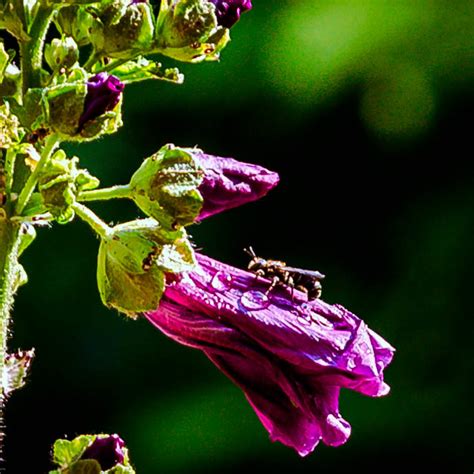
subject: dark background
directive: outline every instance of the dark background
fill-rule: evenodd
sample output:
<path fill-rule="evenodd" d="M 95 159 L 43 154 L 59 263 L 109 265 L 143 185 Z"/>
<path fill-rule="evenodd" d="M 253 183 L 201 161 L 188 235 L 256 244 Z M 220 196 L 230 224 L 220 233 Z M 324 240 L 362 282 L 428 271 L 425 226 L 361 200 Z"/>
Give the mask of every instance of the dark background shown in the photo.
<path fill-rule="evenodd" d="M 6 465 L 8 473 L 45 473 L 49 468 L 50 447 L 55 439 L 84 433 L 117 432 L 126 440 L 137 473 L 235 473 L 254 468 L 265 471 L 337 473 L 442 469 L 446 472 L 472 472 L 472 381 L 473 358 L 474 172 L 472 145 L 474 101 L 473 1 L 254 1 L 254 8 L 232 31 L 233 39 L 218 64 L 184 65 L 185 85 L 177 86 L 156 82 L 128 86 L 124 99 L 124 127 L 115 136 L 68 150 L 80 154 L 81 163 L 100 178 L 104 186 L 126 182 L 142 160 L 166 143 L 200 147 L 209 153 L 257 163 L 281 173 L 281 184 L 262 200 L 216 216 L 189 229 L 197 246 L 210 256 L 243 268 L 248 260 L 242 249 L 251 244 L 260 255 L 326 273 L 323 299 L 349 307 L 398 349 L 385 376 L 393 391 L 385 398 L 371 399 L 344 390 L 341 397 L 341 412 L 354 428 L 347 445 L 336 449 L 321 445 L 304 460 L 284 445 L 271 442 L 244 397 L 201 353 L 174 343 L 144 320 L 132 321 L 101 306 L 95 280 L 97 240 L 87 226 L 78 220 L 67 226 L 44 229 L 22 259 L 31 280 L 19 293 L 15 308 L 11 347 L 36 348 L 37 354 L 28 385 L 9 399 L 6 415 Z M 126 201 L 96 205 L 94 209 L 108 221 L 120 222 L 138 217 L 140 213 Z"/>

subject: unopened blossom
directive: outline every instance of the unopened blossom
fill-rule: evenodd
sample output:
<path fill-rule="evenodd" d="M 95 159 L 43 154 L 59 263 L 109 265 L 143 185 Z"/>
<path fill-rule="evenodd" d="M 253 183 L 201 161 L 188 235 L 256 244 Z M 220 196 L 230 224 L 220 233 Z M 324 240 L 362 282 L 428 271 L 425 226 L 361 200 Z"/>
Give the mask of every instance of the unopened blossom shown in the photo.
<path fill-rule="evenodd" d="M 250 10 L 252 6 L 251 0 L 210 0 L 210 2 L 214 4 L 216 8 L 216 15 L 218 24 L 227 28 L 231 28 L 240 18 L 240 15 L 245 12 Z"/>
<path fill-rule="evenodd" d="M 84 108 L 79 121 L 80 129 L 87 122 L 96 118 L 108 111 L 112 110 L 119 103 L 125 85 L 116 77 L 102 72 L 88 79 L 87 86 L 87 94 L 84 103 Z"/>
<path fill-rule="evenodd" d="M 201 152 L 195 152 L 195 156 L 204 171 L 203 180 L 198 189 L 203 198 L 203 204 L 198 219 L 198 221 L 227 209 L 230 209 L 263 197 L 270 190 L 278 184 L 279 180 L 278 174 L 258 165 L 238 161 L 232 158 L 227 158 L 209 155 Z"/>
<path fill-rule="evenodd" d="M 124 463 L 125 457 L 125 442 L 116 434 L 108 436 L 98 436 L 84 452 L 80 458 L 84 460 L 89 459 L 93 459 L 97 461 L 103 471 L 107 470 Z"/>
<path fill-rule="evenodd" d="M 389 388 L 383 379 L 383 371 L 393 357 L 394 349 L 355 315 L 339 305 L 330 305 L 318 299 L 308 302 L 302 293 L 279 286 L 267 294 L 270 282 L 253 274 L 216 261 L 198 254 L 199 265 L 195 271 L 175 277 L 169 282 L 158 310 L 144 314 L 159 329 L 178 342 L 202 350 L 216 366 L 241 388 L 273 441 L 279 441 L 293 448 L 302 456 L 309 455 L 320 441 L 331 446 L 339 446 L 347 441 L 352 427 L 339 413 L 339 394 L 341 388 L 348 388 L 369 396 L 378 397 L 388 393 Z"/>
<path fill-rule="evenodd" d="M 279 178 L 278 174 L 256 165 L 238 161 L 234 159 L 208 155 L 195 148 L 182 148 L 169 143 L 146 159 L 130 180 L 131 195 L 140 209 L 147 215 L 163 223 L 170 221 L 172 226 L 187 225 L 217 213 L 261 198 L 278 183 Z"/>

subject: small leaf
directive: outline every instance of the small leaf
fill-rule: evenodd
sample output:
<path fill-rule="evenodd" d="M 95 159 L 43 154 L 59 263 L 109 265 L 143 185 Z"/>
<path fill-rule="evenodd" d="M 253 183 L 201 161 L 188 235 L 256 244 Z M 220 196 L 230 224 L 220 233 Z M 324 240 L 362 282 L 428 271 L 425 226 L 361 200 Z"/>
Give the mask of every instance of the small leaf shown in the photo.
<path fill-rule="evenodd" d="M 180 73 L 177 68 L 163 68 L 161 63 L 150 60 L 140 56 L 136 61 L 129 61 L 112 70 L 113 74 L 119 78 L 123 83 L 131 83 L 151 79 L 168 81 L 177 84 L 182 84 L 184 81 L 184 75 Z"/>
<path fill-rule="evenodd" d="M 85 450 L 95 439 L 97 435 L 81 435 L 71 441 L 63 439 L 60 439 L 55 442 L 53 448 L 53 462 L 57 464 L 62 468 L 67 468 L 75 461 L 79 460 Z"/>

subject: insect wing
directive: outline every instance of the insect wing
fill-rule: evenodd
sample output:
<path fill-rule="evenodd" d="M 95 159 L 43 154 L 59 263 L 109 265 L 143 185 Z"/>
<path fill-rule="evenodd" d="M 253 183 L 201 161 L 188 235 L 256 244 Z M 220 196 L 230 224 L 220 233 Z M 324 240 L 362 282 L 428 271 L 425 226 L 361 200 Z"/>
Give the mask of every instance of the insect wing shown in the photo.
<path fill-rule="evenodd" d="M 324 277 L 326 276 L 318 271 L 307 270 L 294 267 L 286 266 L 284 266 L 280 269 L 292 273 L 302 275 L 314 278 L 318 280 L 326 278 Z"/>

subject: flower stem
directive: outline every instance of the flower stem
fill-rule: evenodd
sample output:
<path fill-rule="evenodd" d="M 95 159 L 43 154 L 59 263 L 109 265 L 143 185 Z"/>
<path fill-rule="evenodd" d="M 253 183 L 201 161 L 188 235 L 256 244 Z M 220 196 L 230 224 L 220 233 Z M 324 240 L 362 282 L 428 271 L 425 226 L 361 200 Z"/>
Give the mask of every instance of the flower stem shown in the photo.
<path fill-rule="evenodd" d="M 2 377 L 0 384 L 0 457 L 2 451 L 4 434 L 2 430 L 4 429 L 3 412 L 5 399 L 4 392 L 3 379 L 5 360 L 7 353 L 7 343 L 10 314 L 13 304 L 14 295 L 16 288 L 18 273 L 18 252 L 20 240 L 20 226 L 5 218 L 0 220 L 0 373 Z"/>
<path fill-rule="evenodd" d="M 43 50 L 45 38 L 54 12 L 50 7 L 40 6 L 34 20 L 28 33 L 31 39 L 29 42 L 20 42 L 21 63 L 22 81 L 23 94 L 31 87 L 39 87 L 41 84 L 41 72 L 43 57 Z"/>
<path fill-rule="evenodd" d="M 106 224 L 92 211 L 87 207 L 81 204 L 76 202 L 72 207 L 78 216 L 90 226 L 101 238 L 105 238 L 111 233 L 112 229 Z"/>
<path fill-rule="evenodd" d="M 41 155 L 41 158 L 25 184 L 19 196 L 16 208 L 16 214 L 21 215 L 36 186 L 40 174 L 48 163 L 54 150 L 59 142 L 57 135 L 53 134 L 48 137 Z"/>
<path fill-rule="evenodd" d="M 81 192 L 78 196 L 78 201 L 90 201 L 107 200 L 121 198 L 131 198 L 131 190 L 129 185 L 117 185 L 107 188 L 100 189 L 94 190 Z"/>

